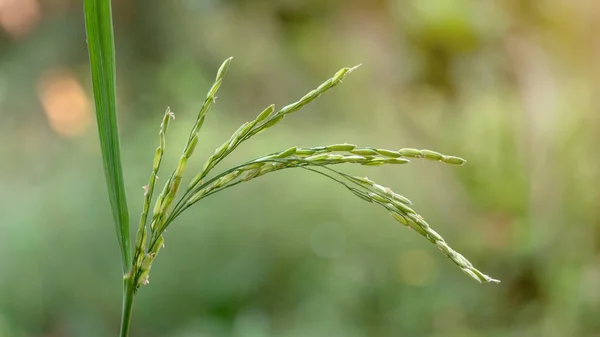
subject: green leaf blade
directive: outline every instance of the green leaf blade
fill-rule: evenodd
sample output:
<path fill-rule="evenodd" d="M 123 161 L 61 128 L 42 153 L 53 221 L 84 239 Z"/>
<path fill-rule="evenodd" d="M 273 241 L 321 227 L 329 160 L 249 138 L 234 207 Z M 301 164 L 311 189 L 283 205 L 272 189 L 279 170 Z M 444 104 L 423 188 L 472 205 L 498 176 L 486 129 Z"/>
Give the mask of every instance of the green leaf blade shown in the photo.
<path fill-rule="evenodd" d="M 115 77 L 116 79 L 114 38 L 112 26 L 111 5 L 110 0 L 85 0 L 84 6 L 88 48 L 89 54 L 98 129 L 109 198 L 116 229 L 117 236 L 120 247 L 124 274 L 128 271 L 131 261 L 130 245 L 129 216 L 124 186 L 117 119 Z"/>

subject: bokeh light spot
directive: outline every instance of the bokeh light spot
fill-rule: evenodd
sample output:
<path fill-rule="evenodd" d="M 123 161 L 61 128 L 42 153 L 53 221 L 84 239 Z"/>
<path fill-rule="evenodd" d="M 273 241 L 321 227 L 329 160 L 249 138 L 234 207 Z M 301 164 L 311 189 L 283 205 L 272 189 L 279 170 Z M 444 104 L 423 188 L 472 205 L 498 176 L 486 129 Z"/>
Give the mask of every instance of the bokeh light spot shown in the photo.
<path fill-rule="evenodd" d="M 39 22 L 41 18 L 41 12 L 38 0 L 0 0 L 0 26 L 7 32 L 14 37 L 19 38 L 28 34 Z"/>
<path fill-rule="evenodd" d="M 81 84 L 70 71 L 63 69 L 54 69 L 46 72 L 38 79 L 38 96 L 43 106 L 45 114 L 52 129 L 61 136 L 68 137 L 74 137 L 83 134 L 92 123 L 92 114 L 90 110 L 90 102 Z"/>

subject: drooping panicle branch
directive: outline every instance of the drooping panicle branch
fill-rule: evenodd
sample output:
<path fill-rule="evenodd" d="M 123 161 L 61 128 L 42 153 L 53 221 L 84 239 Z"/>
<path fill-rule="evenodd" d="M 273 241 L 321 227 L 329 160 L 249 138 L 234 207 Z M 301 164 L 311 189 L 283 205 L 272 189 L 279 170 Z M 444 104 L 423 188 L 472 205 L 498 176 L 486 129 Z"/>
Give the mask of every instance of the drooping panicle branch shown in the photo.
<path fill-rule="evenodd" d="M 192 181 L 188 187 L 188 190 L 192 190 L 219 162 L 233 151 L 240 144 L 255 135 L 277 124 L 287 115 L 297 111 L 337 85 L 350 73 L 361 65 L 350 68 L 344 68 L 338 71 L 334 76 L 323 83 L 318 87 L 308 93 L 296 102 L 288 105 L 276 112 L 273 105 L 269 106 L 252 121 L 244 124 L 233 134 L 231 138 L 215 151 L 215 152 L 207 161 L 202 170 Z"/>
<path fill-rule="evenodd" d="M 151 240 L 147 242 L 142 229 L 146 221 L 151 196 L 145 196 L 144 206 L 136 248 L 142 255 L 136 255 L 137 286 L 147 283 L 148 276 L 152 263 L 164 243 L 163 233 L 172 222 L 185 210 L 208 196 L 275 171 L 291 168 L 301 168 L 326 177 L 342 185 L 362 200 L 382 206 L 399 222 L 417 232 L 433 243 L 466 274 L 481 283 L 499 282 L 480 272 L 463 256 L 451 248 L 441 236 L 413 209 L 412 202 L 407 198 L 367 178 L 348 175 L 338 170 L 336 165 L 347 164 L 371 166 L 407 164 L 412 159 L 422 158 L 453 165 L 462 165 L 466 163 L 464 159 L 425 149 L 404 148 L 397 150 L 391 150 L 373 147 L 361 147 L 346 143 L 304 148 L 296 146 L 248 161 L 208 178 L 209 173 L 226 157 L 234 151 L 239 145 L 253 136 L 274 126 L 286 116 L 301 109 L 324 93 L 342 82 L 343 78 L 357 68 L 343 68 L 332 77 L 294 103 L 288 105 L 277 111 L 273 105 L 268 106 L 253 120 L 242 124 L 208 159 L 201 170 L 191 181 L 187 187 L 183 196 L 171 207 L 181 183 L 186 166 L 198 141 L 198 133 L 204 122 L 206 114 L 212 103 L 231 59 L 223 63 L 200 111 L 177 166 L 167 181 L 155 204 L 150 228 Z M 161 127 L 161 140 L 148 189 L 151 195 L 164 146 L 164 133 L 168 121 L 168 117 Z"/>
<path fill-rule="evenodd" d="M 150 225 L 151 239 L 149 243 L 146 243 L 145 232 L 137 240 L 141 246 L 147 245 L 145 254 L 141 253 L 136 257 L 137 278 L 137 286 L 148 283 L 148 276 L 150 268 L 154 259 L 160 250 L 164 245 L 164 239 L 161 234 L 164 230 L 164 220 L 175 197 L 176 196 L 186 168 L 188 159 L 192 156 L 198 142 L 198 134 L 205 120 L 207 113 L 212 105 L 216 100 L 216 94 L 230 65 L 232 58 L 229 58 L 223 62 L 218 71 L 215 80 L 206 97 L 193 126 L 182 154 L 175 169 L 165 184 L 155 203 L 152 220 Z M 160 141 L 160 145 L 155 158 L 155 166 L 157 158 L 160 163 L 164 149 L 164 132 L 161 126 Z M 143 215 L 145 224 L 147 213 L 146 209 L 146 215 Z M 160 153 L 160 157 L 156 156 Z"/>
<path fill-rule="evenodd" d="M 153 237 L 153 245 L 150 250 L 154 250 L 161 249 L 156 245 L 156 241 L 164 229 L 163 228 L 163 221 L 177 193 L 187 165 L 187 162 L 193 153 L 198 141 L 198 133 L 204 122 L 207 113 L 212 105 L 216 100 L 216 94 L 230 65 L 232 58 L 228 58 L 223 63 L 219 69 L 214 83 L 209 91 L 199 112 L 195 123 L 191 131 L 186 145 L 176 168 L 165 185 L 157 201 L 152 223 Z"/>

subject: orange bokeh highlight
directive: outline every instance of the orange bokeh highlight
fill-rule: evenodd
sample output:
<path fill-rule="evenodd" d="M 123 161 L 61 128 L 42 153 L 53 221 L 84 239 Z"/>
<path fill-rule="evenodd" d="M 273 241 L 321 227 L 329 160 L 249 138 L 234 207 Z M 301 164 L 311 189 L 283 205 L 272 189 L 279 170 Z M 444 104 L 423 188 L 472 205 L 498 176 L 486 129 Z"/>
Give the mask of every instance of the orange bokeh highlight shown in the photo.
<path fill-rule="evenodd" d="M 92 125 L 92 114 L 90 106 L 90 101 L 87 96 L 83 87 L 71 71 L 63 69 L 55 69 L 45 72 L 38 80 L 38 95 L 51 128 L 60 135 L 66 137 L 74 137 L 82 134 Z"/>
<path fill-rule="evenodd" d="M 0 27 L 14 37 L 18 38 L 27 35 L 39 22 L 41 18 L 41 9 L 38 0 L 0 0 Z"/>

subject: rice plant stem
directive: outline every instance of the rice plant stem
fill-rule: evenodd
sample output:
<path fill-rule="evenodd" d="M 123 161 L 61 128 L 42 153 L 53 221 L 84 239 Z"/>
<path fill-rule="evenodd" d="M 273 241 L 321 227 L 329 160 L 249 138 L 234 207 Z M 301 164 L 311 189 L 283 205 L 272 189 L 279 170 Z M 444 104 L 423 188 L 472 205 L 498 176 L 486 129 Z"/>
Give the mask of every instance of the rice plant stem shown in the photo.
<path fill-rule="evenodd" d="M 121 321 L 120 337 L 129 337 L 129 332 L 132 312 L 133 306 L 133 302 L 135 294 L 135 279 L 132 275 L 124 278 L 124 287 L 122 308 Z"/>

